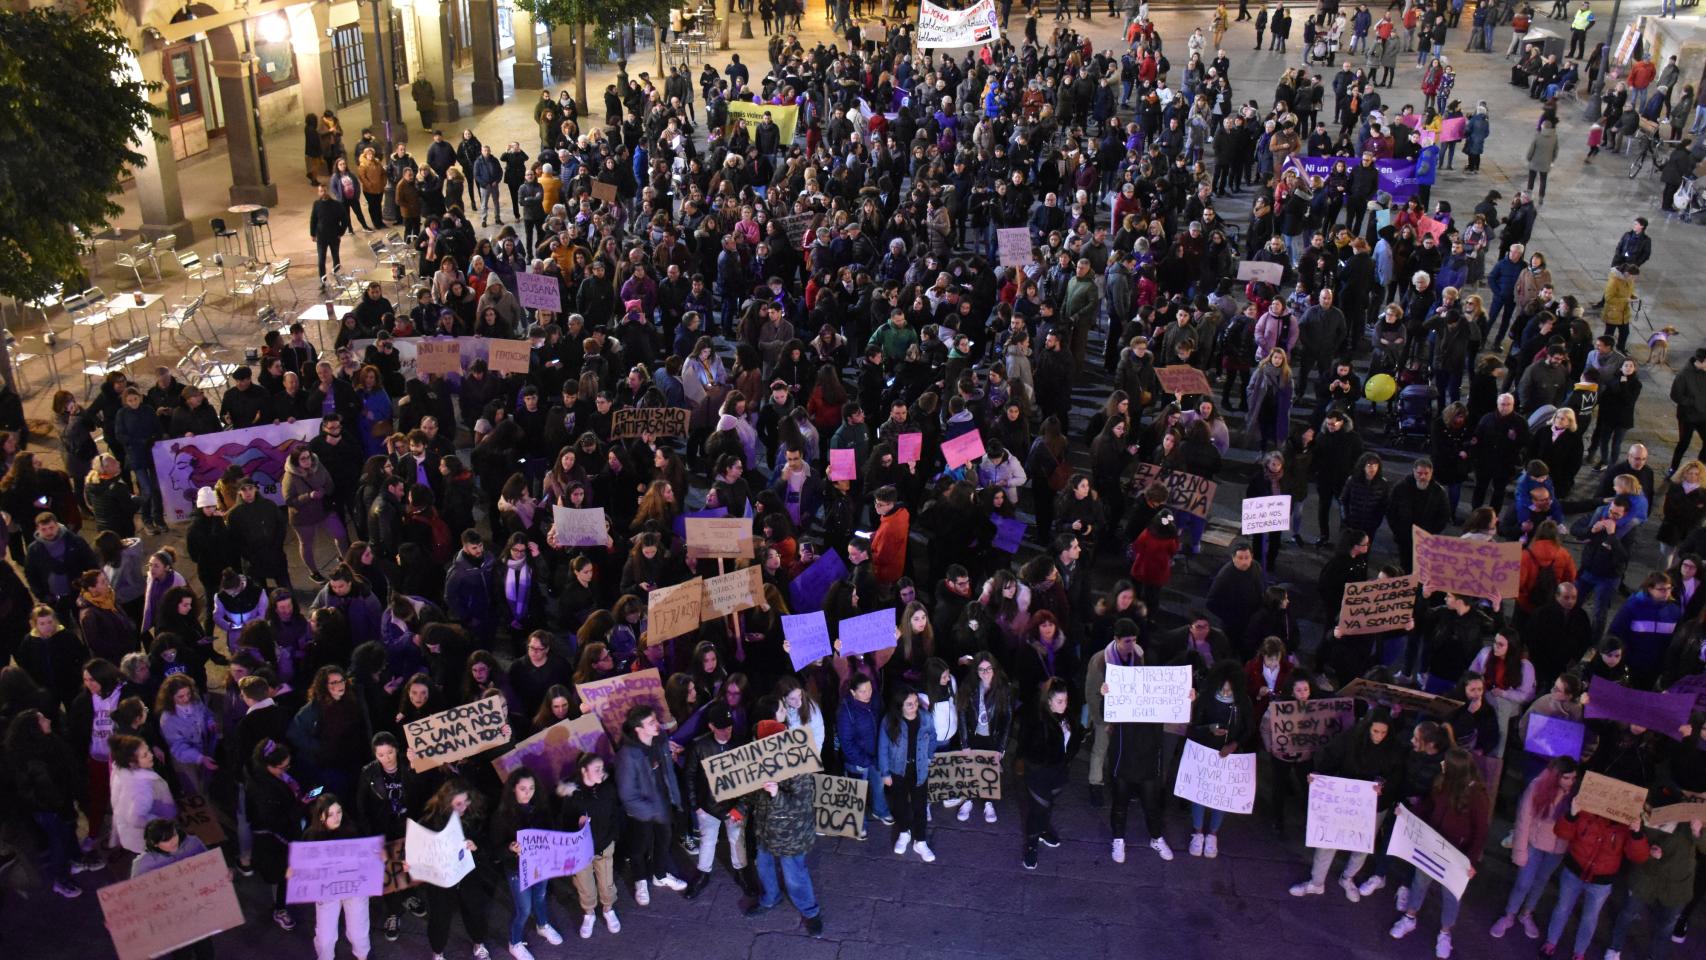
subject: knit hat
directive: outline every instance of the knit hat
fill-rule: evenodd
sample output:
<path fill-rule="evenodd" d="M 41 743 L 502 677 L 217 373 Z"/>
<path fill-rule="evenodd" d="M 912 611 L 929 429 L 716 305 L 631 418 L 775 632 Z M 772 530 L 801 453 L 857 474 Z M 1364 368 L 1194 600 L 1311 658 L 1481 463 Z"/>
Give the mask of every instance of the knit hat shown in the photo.
<path fill-rule="evenodd" d="M 213 508 L 218 506 L 217 496 L 215 490 L 209 486 L 203 486 L 197 491 L 195 505 L 198 509 L 203 508 Z"/>
<path fill-rule="evenodd" d="M 758 722 L 755 731 L 755 739 L 762 739 L 774 735 L 785 732 L 787 728 L 785 724 L 777 720 L 766 719 Z"/>

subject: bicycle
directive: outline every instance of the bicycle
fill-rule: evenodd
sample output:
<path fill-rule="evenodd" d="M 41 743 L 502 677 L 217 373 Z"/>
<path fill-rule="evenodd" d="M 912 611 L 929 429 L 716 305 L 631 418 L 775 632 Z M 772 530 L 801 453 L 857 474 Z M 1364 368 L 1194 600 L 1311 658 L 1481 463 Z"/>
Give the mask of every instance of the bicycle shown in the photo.
<path fill-rule="evenodd" d="M 1636 147 L 1630 162 L 1629 179 L 1635 179 L 1641 172 L 1644 165 L 1650 163 L 1652 171 L 1657 172 L 1662 168 L 1664 159 L 1661 155 L 1661 147 L 1678 147 L 1682 141 L 1663 140 L 1657 134 L 1642 130 L 1636 134 Z"/>

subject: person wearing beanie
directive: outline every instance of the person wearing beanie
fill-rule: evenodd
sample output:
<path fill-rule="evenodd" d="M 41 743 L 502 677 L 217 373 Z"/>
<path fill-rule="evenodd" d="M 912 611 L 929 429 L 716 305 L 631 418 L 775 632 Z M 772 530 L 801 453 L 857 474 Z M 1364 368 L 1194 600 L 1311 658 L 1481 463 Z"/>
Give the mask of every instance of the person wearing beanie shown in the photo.
<path fill-rule="evenodd" d="M 803 918 L 807 933 L 814 937 L 822 937 L 823 921 L 806 858 L 815 843 L 816 832 L 815 781 L 813 774 L 800 774 L 783 780 L 764 783 L 759 791 L 749 795 L 749 811 L 757 844 L 756 864 L 762 891 L 761 897 L 743 899 L 744 912 L 749 918 L 762 915 L 780 904 L 785 886 L 787 895 Z M 754 737 L 759 740 L 784 732 L 787 726 L 776 719 L 758 721 Z M 781 873 L 781 886 L 777 880 L 778 867 Z"/>
<path fill-rule="evenodd" d="M 748 887 L 744 875 L 746 864 L 746 845 L 744 839 L 744 821 L 736 812 L 736 798 L 716 800 L 703 766 L 707 759 L 742 746 L 747 741 L 737 730 L 732 711 L 725 701 L 718 700 L 705 709 L 704 721 L 707 731 L 691 741 L 685 766 L 686 806 L 695 820 L 700 839 L 697 855 L 697 872 L 689 881 L 684 895 L 687 900 L 695 899 L 708 887 L 715 862 L 719 834 L 727 835 L 729 863 L 747 896 L 752 896 L 757 892 Z"/>

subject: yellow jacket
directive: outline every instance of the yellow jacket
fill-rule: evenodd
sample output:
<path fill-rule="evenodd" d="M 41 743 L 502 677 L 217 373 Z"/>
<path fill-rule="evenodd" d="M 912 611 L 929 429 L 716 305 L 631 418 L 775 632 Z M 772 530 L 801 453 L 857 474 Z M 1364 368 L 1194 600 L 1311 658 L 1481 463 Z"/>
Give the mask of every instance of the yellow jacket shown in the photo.
<path fill-rule="evenodd" d="M 1604 290 L 1604 305 L 1601 316 L 1607 326 L 1620 326 L 1629 324 L 1631 301 L 1635 294 L 1635 284 L 1633 279 L 1614 269 L 1607 281 Z"/>

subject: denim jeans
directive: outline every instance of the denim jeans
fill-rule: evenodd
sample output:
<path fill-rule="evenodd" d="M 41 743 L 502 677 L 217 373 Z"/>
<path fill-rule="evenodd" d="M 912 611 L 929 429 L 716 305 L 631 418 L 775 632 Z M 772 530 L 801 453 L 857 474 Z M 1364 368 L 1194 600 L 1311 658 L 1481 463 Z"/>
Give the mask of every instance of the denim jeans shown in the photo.
<path fill-rule="evenodd" d="M 74 824 L 53 812 L 35 811 L 32 816 L 43 835 L 43 851 L 45 863 L 44 877 L 51 882 L 71 884 L 71 875 L 69 869 L 72 856 L 77 844 Z"/>
<path fill-rule="evenodd" d="M 1564 852 L 1552 853 L 1545 852 L 1530 846 L 1527 861 L 1521 866 L 1504 910 L 1504 915 L 1533 914 L 1544 894 L 1552 876 L 1562 862 Z"/>
<path fill-rule="evenodd" d="M 1621 951 L 1628 936 L 1629 929 L 1644 910 L 1654 919 L 1651 929 L 1649 953 L 1651 960 L 1665 960 L 1671 953 L 1670 934 L 1686 906 L 1668 907 L 1653 901 L 1644 900 L 1628 894 L 1614 921 L 1608 946 L 1610 950 Z"/>
<path fill-rule="evenodd" d="M 542 881 L 523 889 L 519 874 L 512 874 L 507 877 L 513 905 L 513 913 L 509 931 L 509 945 L 524 943 L 529 917 L 535 926 L 549 926 L 549 881 Z"/>
<path fill-rule="evenodd" d="M 1584 611 L 1591 596 L 1594 606 L 1592 625 L 1593 636 L 1596 640 L 1602 633 L 1615 601 L 1615 593 L 1618 581 L 1617 577 L 1601 577 L 1584 571 L 1578 574 L 1577 583 L 1578 589 L 1582 592 L 1581 603 Z"/>
<path fill-rule="evenodd" d="M 1193 833 L 1202 833 L 1217 834 L 1224 820 L 1225 812 L 1217 809 L 1211 809 L 1194 802 L 1191 805 L 1191 818 Z M 1205 832 L 1205 818 L 1207 825 Z"/>
<path fill-rule="evenodd" d="M 757 850 L 756 864 L 763 893 L 760 905 L 767 910 L 780 904 L 783 893 L 777 882 L 777 870 L 780 866 L 782 883 L 788 898 L 806 919 L 818 916 L 819 910 L 804 854 L 777 856 L 760 843 Z"/>
<path fill-rule="evenodd" d="M 1612 882 L 1587 884 L 1570 871 L 1563 871 L 1561 875 L 1559 897 L 1547 929 L 1545 942 L 1554 945 L 1559 943 L 1579 897 L 1583 900 L 1582 913 L 1571 954 L 1584 954 L 1592 940 L 1600 913 L 1613 888 Z"/>
<path fill-rule="evenodd" d="M 1419 912 L 1429 889 L 1434 883 L 1433 878 L 1421 870 L 1417 870 L 1410 886 L 1406 912 L 1413 916 Z M 1460 900 L 1442 885 L 1441 889 L 1442 899 L 1440 922 L 1442 931 L 1449 930 L 1454 926 L 1460 909 Z"/>
<path fill-rule="evenodd" d="M 163 523 L 163 505 L 156 473 L 152 461 L 146 464 L 138 463 L 129 464 L 137 494 L 141 501 L 140 512 L 142 519 L 149 523 Z"/>
<path fill-rule="evenodd" d="M 886 794 L 886 788 L 883 784 L 880 772 L 876 766 L 866 768 L 858 767 L 848 764 L 846 768 L 846 776 L 865 780 L 869 786 L 868 795 L 870 799 L 867 815 L 872 818 L 881 819 L 891 817 Z"/>

